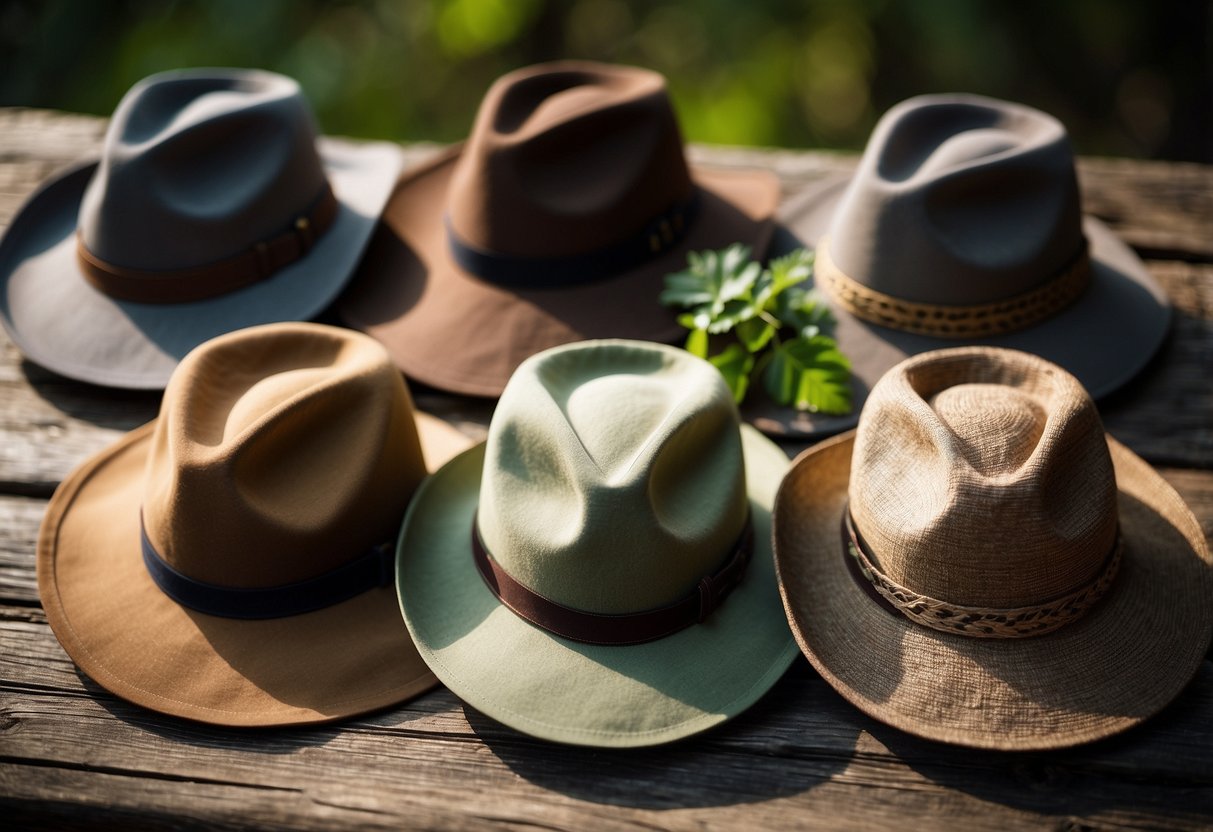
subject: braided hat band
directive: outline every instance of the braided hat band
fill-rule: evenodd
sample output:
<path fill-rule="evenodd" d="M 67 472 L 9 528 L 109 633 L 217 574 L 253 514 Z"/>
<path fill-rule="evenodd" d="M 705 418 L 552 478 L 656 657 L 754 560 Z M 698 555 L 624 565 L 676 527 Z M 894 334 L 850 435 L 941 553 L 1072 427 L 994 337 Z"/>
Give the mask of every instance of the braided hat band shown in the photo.
<path fill-rule="evenodd" d="M 1027 328 L 1060 312 L 1083 294 L 1091 280 L 1090 257 L 1085 243 L 1076 256 L 1054 276 L 1035 288 L 1007 299 L 984 304 L 962 305 L 924 303 L 905 300 L 877 291 L 855 280 L 840 269 L 830 255 L 828 238 L 823 238 L 817 246 L 814 270 L 816 284 L 824 290 L 849 313 L 860 319 L 897 330 L 940 338 L 976 338 L 1011 333 Z"/>
<path fill-rule="evenodd" d="M 841 529 L 843 549 L 852 576 L 866 588 L 873 590 L 886 607 L 905 616 L 915 623 L 943 632 L 982 638 L 1023 638 L 1052 632 L 1080 618 L 1108 592 L 1119 570 L 1124 543 L 1119 532 L 1102 568 L 1094 578 L 1064 595 L 1035 605 L 1013 608 L 980 607 L 954 604 L 917 593 L 895 582 L 881 571 L 856 528 L 848 505 L 844 510 Z"/>

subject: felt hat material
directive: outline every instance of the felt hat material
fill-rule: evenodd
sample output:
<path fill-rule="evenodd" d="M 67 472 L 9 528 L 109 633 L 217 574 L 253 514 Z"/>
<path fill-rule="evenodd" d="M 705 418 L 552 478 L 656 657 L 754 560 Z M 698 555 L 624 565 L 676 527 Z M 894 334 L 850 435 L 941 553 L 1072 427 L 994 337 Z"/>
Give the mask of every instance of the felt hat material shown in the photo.
<path fill-rule="evenodd" d="M 215 335 L 256 324 L 312 318 L 329 304 L 348 280 L 370 237 L 401 166 L 400 149 L 387 143 L 351 144 L 317 137 L 313 116 L 295 80 L 256 70 L 204 69 L 158 73 L 136 84 L 121 101 L 111 119 L 100 158 L 53 177 L 25 202 L 0 242 L 0 319 L 19 348 L 35 362 L 71 378 L 114 387 L 161 389 L 184 354 Z"/>
<path fill-rule="evenodd" d="M 1213 632 L 1213 562 L 1197 520 L 1172 488 L 1142 460 L 1105 434 L 1092 401 L 1073 376 L 1041 358 L 1010 350 L 965 346 L 916 356 L 891 369 L 869 396 L 858 429 L 812 447 L 795 460 L 775 500 L 774 557 L 789 621 L 804 653 L 828 682 L 857 707 L 883 722 L 923 737 L 967 746 L 1011 750 L 1065 747 L 1126 730 L 1160 710 L 1178 694 L 1199 667 Z"/>
<path fill-rule="evenodd" d="M 397 570 L 401 608 L 417 646 L 439 679 L 469 704 L 511 727 L 540 738 L 592 746 L 640 746 L 672 741 L 719 724 L 752 704 L 780 677 L 797 653 L 779 606 L 770 553 L 770 505 L 788 459 L 778 447 L 739 421 L 729 391 L 712 366 L 676 348 L 631 341 L 597 341 L 552 348 L 525 361 L 511 379 L 494 414 L 487 441 L 456 457 L 422 485 L 406 517 L 399 541 Z M 670 634 L 636 643 L 606 643 L 620 617 L 628 619 L 697 595 L 752 529 L 752 555 L 740 581 L 722 600 Z M 472 552 L 475 533 L 496 565 L 539 597 L 602 623 L 599 643 L 561 636 L 507 607 L 479 572 Z"/>
<path fill-rule="evenodd" d="M 684 335 L 672 311 L 658 303 L 662 276 L 685 267 L 686 252 L 744 242 L 761 255 L 767 244 L 779 195 L 778 180 L 766 171 L 714 170 L 687 166 L 682 140 L 662 75 L 647 70 L 585 62 L 558 62 L 521 69 L 501 77 L 485 95 L 468 142 L 405 174 L 389 201 L 383 223 L 338 310 L 345 322 L 382 340 L 408 378 L 461 394 L 497 396 L 520 361 L 546 348 L 581 339 L 612 337 L 673 342 Z"/>
<path fill-rule="evenodd" d="M 403 628 L 390 579 L 391 551 L 406 505 L 429 466 L 437 466 L 470 443 L 442 421 L 415 412 L 401 377 L 380 346 L 362 334 L 320 325 L 285 323 L 252 328 L 216 338 L 186 356 L 171 379 L 158 418 L 79 466 L 54 493 L 43 522 L 37 550 L 39 590 L 50 624 L 69 656 L 98 683 L 125 699 L 167 714 L 235 727 L 332 721 L 401 701 L 436 684 Z M 359 584 L 338 595 L 332 589 L 354 569 L 371 568 Z M 304 586 L 324 597 L 299 599 Z M 284 605 L 301 605 L 306 611 L 284 614 Z M 215 602 L 236 608 L 216 613 Z"/>
<path fill-rule="evenodd" d="M 854 426 L 868 391 L 888 369 L 910 355 L 965 343 L 1012 348 L 1038 354 L 1070 371 L 1096 399 L 1108 394 L 1138 373 L 1161 345 L 1169 326 L 1170 310 L 1166 296 L 1139 258 L 1100 221 L 1082 214 L 1072 152 L 1064 127 L 1049 115 L 1023 105 L 970 95 L 929 95 L 908 99 L 886 113 L 875 128 L 854 177 L 812 190 L 780 211 L 781 221 L 793 234 L 774 248 L 807 245 L 819 248 L 814 282 L 838 319 L 836 335 L 840 348 L 852 359 L 856 408 L 849 417 L 829 417 L 759 406 L 745 415 L 771 434 L 808 435 L 836 432 Z"/>

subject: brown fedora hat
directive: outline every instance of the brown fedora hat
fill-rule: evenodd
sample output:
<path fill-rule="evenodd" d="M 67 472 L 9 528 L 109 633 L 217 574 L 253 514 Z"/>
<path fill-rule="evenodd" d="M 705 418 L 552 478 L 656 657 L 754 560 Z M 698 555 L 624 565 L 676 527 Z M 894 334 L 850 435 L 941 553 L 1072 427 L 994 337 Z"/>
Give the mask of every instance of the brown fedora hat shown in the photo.
<path fill-rule="evenodd" d="M 164 713 L 221 725 L 256 726 L 330 721 L 402 701 L 436 684 L 403 628 L 392 585 L 392 546 L 409 499 L 428 469 L 465 448 L 469 442 L 439 420 L 415 412 L 399 373 L 378 343 L 356 332 L 311 324 L 278 324 L 248 329 L 216 338 L 186 356 L 168 384 L 159 417 L 81 465 L 55 492 L 44 518 L 36 550 L 39 590 L 49 623 L 70 657 L 99 684 L 127 700 Z"/>
<path fill-rule="evenodd" d="M 311 319 L 328 306 L 348 280 L 372 233 L 401 166 L 400 148 L 384 143 L 355 145 L 317 136 L 311 110 L 295 80 L 258 70 L 192 69 L 156 74 L 139 82 L 122 98 L 109 124 L 100 158 L 53 177 L 25 202 L 0 241 L 0 321 L 26 357 L 62 375 L 92 383 L 125 388 L 162 389 L 179 360 L 192 348 L 224 332 L 271 322 Z"/>
<path fill-rule="evenodd" d="M 871 391 L 857 430 L 811 447 L 795 461 L 776 498 L 773 547 L 785 608 L 801 649 L 826 680 L 847 699 L 874 718 L 919 736 L 962 745 L 1009 750 L 1062 748 L 1125 730 L 1161 710 L 1183 689 L 1202 662 L 1213 628 L 1213 562 L 1202 529 L 1180 497 L 1149 465 L 1104 433 L 1095 405 L 1074 377 L 1040 357 L 1004 349 L 964 347 L 918 355 L 892 369 Z"/>
<path fill-rule="evenodd" d="M 853 178 L 814 190 L 787 206 L 781 218 L 801 244 L 817 247 L 814 281 L 836 313 L 838 346 L 852 359 L 857 409 L 847 419 L 770 411 L 753 414 L 757 424 L 772 433 L 809 434 L 835 431 L 854 426 L 865 394 L 887 370 L 910 355 L 965 343 L 1011 348 L 1038 354 L 1072 372 L 1095 399 L 1114 391 L 1141 370 L 1162 343 L 1170 322 L 1168 298 L 1138 257 L 1100 221 L 1083 216 L 1072 151 L 1064 126 L 1050 115 L 1026 106 L 972 95 L 918 96 L 894 106 L 877 124 Z"/>
<path fill-rule="evenodd" d="M 685 335 L 672 311 L 658 303 L 662 275 L 683 268 L 687 251 L 743 242 L 762 253 L 768 241 L 779 196 L 778 180 L 767 172 L 689 168 L 663 77 L 649 70 L 584 62 L 562 62 L 529 67 L 503 76 L 487 91 L 468 142 L 401 178 L 363 262 L 337 308 L 345 322 L 381 340 L 408 377 L 436 387 L 465 394 L 497 396 L 520 361 L 544 349 L 585 338 L 613 337 L 672 342 Z"/>

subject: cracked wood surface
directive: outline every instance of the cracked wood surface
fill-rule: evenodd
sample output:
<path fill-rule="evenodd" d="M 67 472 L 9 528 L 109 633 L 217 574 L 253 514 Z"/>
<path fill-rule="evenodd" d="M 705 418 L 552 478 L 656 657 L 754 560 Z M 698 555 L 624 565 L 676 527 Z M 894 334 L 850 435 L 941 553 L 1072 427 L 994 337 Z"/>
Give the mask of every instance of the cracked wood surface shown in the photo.
<path fill-rule="evenodd" d="M 718 729 L 672 746 L 623 752 L 571 748 L 533 741 L 475 712 L 442 688 L 399 707 L 336 725 L 253 731 L 213 728 L 158 715 L 115 698 L 78 671 L 53 637 L 38 602 L 33 561 L 37 528 L 53 488 L 75 465 L 156 414 L 159 395 L 108 390 L 65 380 L 28 361 L 0 334 L 0 806 L 12 828 L 237 829 L 391 829 L 405 827 L 587 829 L 783 828 L 868 829 L 943 824 L 978 829 L 1088 829 L 1206 828 L 1213 823 L 1213 662 L 1206 660 L 1190 687 L 1165 712 L 1121 736 L 1070 751 L 1014 754 L 974 751 L 921 741 L 871 720 L 840 699 L 802 660 L 751 710 Z M 1086 209 L 1105 220 L 1145 258 L 1177 307 L 1175 328 L 1161 355 L 1134 384 L 1100 405 L 1108 430 L 1153 464 L 1190 504 L 1208 536 L 1213 527 L 1213 169 L 1195 165 L 1084 158 L 1079 169 Z M 43 111 L 0 108 L 0 228 L 39 182 L 57 169 L 95 154 L 104 129 L 103 119 Z M 763 166 L 777 172 L 788 196 L 850 172 L 856 157 L 831 153 L 698 147 L 694 159 L 726 166 Z M 475 437 L 483 436 L 492 404 L 417 390 L 416 401 Z M 434 149 L 415 145 L 408 152 L 414 162 Z"/>

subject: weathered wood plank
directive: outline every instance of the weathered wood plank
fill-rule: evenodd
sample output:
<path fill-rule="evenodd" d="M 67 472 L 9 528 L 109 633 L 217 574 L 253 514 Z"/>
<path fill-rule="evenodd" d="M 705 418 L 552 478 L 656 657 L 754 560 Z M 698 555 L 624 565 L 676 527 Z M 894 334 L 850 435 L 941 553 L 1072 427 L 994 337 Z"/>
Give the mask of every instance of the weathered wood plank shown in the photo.
<path fill-rule="evenodd" d="M 35 549 L 39 525 L 46 506 L 46 501 L 0 494 L 0 604 L 30 606 L 39 606 L 35 572 Z"/>
<path fill-rule="evenodd" d="M 1172 262 L 1150 262 L 1151 269 L 1171 298 L 1175 313 L 1169 339 L 1148 367 L 1128 385 L 1100 403 L 1100 409 L 1107 429 L 1141 456 L 1155 465 L 1213 467 L 1213 265 Z"/>
<path fill-rule="evenodd" d="M 1213 167 L 1183 163 L 1149 163 L 1125 159 L 1084 158 L 1077 161 L 1085 211 L 1102 219 L 1145 257 L 1156 259 L 1181 259 L 1206 262 L 1213 260 Z"/>
<path fill-rule="evenodd" d="M 940 747 L 878 725 L 853 709 L 800 661 L 758 707 L 717 731 L 673 746 L 622 753 L 555 746 L 531 740 L 463 706 L 443 689 L 401 707 L 336 727 L 266 731 L 227 731 L 164 718 L 117 700 L 76 675 L 42 622 L 0 621 L 2 643 L 16 632 L 37 654 L 25 656 L 25 684 L 0 686 L 0 801 L 69 819 L 104 795 L 119 810 L 155 819 L 164 802 L 190 807 L 190 819 L 236 823 L 245 813 L 279 822 L 289 828 L 316 828 L 338 819 L 371 829 L 411 824 L 476 828 L 487 822 L 539 822 L 550 828 L 687 828 L 705 823 L 722 827 L 860 828 L 926 820 L 941 813 L 981 829 L 1034 827 L 1046 819 L 1079 818 L 1107 826 L 1197 828 L 1213 819 L 1213 765 L 1205 752 L 1213 741 L 1213 665 L 1208 664 L 1176 705 L 1139 729 L 1087 748 L 1048 754 L 995 754 Z M 36 780 L 30 768 L 55 771 L 47 786 L 30 792 L 7 787 Z M 84 793 L 57 789 L 74 772 L 95 774 Z M 145 784 L 116 795 L 99 777 L 119 777 Z M 212 806 L 215 792 L 248 788 Z M 316 807 L 354 812 L 331 817 Z M 4 666 L 0 678 L 11 679 L 13 667 Z M 0 664 L 15 661 L 2 650 Z"/>

